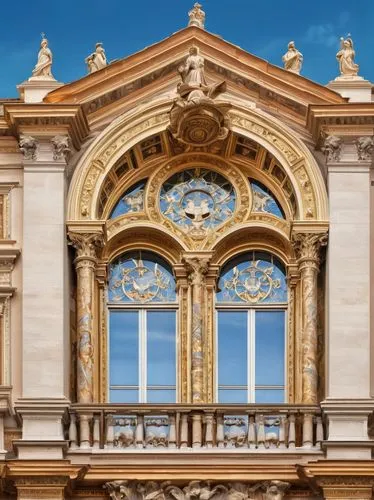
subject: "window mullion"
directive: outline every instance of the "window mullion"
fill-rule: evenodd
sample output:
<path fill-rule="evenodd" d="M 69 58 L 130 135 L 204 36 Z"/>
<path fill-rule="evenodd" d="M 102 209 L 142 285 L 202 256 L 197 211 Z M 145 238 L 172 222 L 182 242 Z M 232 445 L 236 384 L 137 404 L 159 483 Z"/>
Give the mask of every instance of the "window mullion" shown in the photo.
<path fill-rule="evenodd" d="M 143 309 L 139 311 L 140 318 L 139 325 L 139 383 L 139 399 L 140 403 L 146 403 L 147 369 L 147 332 L 146 317 L 147 311 Z"/>
<path fill-rule="evenodd" d="M 255 310 L 249 310 L 248 313 L 248 372 L 248 400 L 251 404 L 255 402 Z"/>

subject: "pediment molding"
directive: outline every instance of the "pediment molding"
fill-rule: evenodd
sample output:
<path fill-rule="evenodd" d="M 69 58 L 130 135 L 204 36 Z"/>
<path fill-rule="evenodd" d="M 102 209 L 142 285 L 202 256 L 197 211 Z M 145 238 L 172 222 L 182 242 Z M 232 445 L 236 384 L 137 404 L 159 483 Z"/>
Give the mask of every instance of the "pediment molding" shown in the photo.
<path fill-rule="evenodd" d="M 113 104 L 131 100 L 133 95 L 145 99 L 147 95 L 154 95 L 157 89 L 166 89 L 169 83 L 174 84 L 178 79 L 177 68 L 186 56 L 191 45 L 197 45 L 206 61 L 206 72 L 211 78 L 220 80 L 225 79 L 234 90 L 238 88 L 244 96 L 269 105 L 269 109 L 275 109 L 295 117 L 296 121 L 305 122 L 308 104 L 332 104 L 347 102 L 340 95 L 325 87 L 269 63 L 223 40 L 217 36 L 195 27 L 189 27 L 176 33 L 168 38 L 122 60 L 117 61 L 101 70 L 49 93 L 44 102 L 51 103 L 80 103 L 90 122 L 96 122 L 98 115 L 113 114 Z"/>

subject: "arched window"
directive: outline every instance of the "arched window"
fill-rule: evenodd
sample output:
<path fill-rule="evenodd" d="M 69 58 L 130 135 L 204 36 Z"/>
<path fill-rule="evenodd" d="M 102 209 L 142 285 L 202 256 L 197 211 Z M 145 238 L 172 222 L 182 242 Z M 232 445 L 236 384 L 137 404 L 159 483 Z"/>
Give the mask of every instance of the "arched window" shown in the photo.
<path fill-rule="evenodd" d="M 216 298 L 217 316 L 217 401 L 223 403 L 284 403 L 286 396 L 285 377 L 285 320 L 287 305 L 287 290 L 285 270 L 281 262 L 276 258 L 264 252 L 251 252 L 239 256 L 231 260 L 223 267 L 219 281 Z"/>
<path fill-rule="evenodd" d="M 146 184 L 146 180 L 142 180 L 129 188 L 121 197 L 114 208 L 111 213 L 110 218 L 114 218 L 129 213 L 140 212 L 144 210 L 144 192 Z"/>
<path fill-rule="evenodd" d="M 255 212 L 265 212 L 270 213 L 280 218 L 285 218 L 284 212 L 281 206 L 276 199 L 272 192 L 263 184 L 256 180 L 252 180 L 251 184 L 253 195 L 253 205 L 252 210 Z"/>
<path fill-rule="evenodd" d="M 108 295 L 109 323 L 109 400 L 113 403 L 176 403 L 176 317 L 177 311 L 175 281 L 171 270 L 166 262 L 158 256 L 150 252 L 136 251 L 121 256 L 110 264 Z"/>

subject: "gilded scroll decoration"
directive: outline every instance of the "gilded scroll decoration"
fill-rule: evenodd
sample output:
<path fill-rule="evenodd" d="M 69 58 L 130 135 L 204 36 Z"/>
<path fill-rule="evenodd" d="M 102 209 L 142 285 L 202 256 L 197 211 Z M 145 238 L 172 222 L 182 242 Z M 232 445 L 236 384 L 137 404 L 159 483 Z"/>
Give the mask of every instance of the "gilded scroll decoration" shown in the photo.
<path fill-rule="evenodd" d="M 287 302 L 287 290 L 286 279 L 283 267 L 278 261 L 271 256 L 266 256 L 258 252 L 253 252 L 253 255 L 243 255 L 238 259 L 234 259 L 231 266 L 223 270 L 219 283 L 219 290 L 217 297 L 217 302 L 242 302 L 250 304 L 269 303 L 283 303 Z"/>
<path fill-rule="evenodd" d="M 149 256 L 148 253 L 137 252 L 127 256 L 118 258 L 110 265 L 109 288 L 109 301 L 114 303 L 133 302 L 141 303 L 158 302 L 175 302 L 176 298 L 175 283 L 173 275 L 159 259 Z"/>
<path fill-rule="evenodd" d="M 221 174 L 205 169 L 195 168 L 173 175 L 163 186 L 160 195 L 160 207 L 162 214 L 183 230 L 187 234 L 196 238 L 204 237 L 232 216 L 235 210 L 236 196 L 233 186 Z"/>

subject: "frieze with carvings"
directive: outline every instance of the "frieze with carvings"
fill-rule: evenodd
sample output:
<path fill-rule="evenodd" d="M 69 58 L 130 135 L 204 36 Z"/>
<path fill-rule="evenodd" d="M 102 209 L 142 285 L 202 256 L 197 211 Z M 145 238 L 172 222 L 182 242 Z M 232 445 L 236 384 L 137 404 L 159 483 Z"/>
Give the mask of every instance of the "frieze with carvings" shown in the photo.
<path fill-rule="evenodd" d="M 109 493 L 112 500 L 144 500 L 148 499 L 161 500 L 248 500 L 282 500 L 291 484 L 277 480 L 273 481 L 266 481 L 254 484 L 238 482 L 223 484 L 215 484 L 205 481 L 192 481 L 186 486 L 175 485 L 170 481 L 166 481 L 161 483 L 152 481 L 147 482 L 127 481 L 115 481 L 106 483 L 104 487 Z"/>

